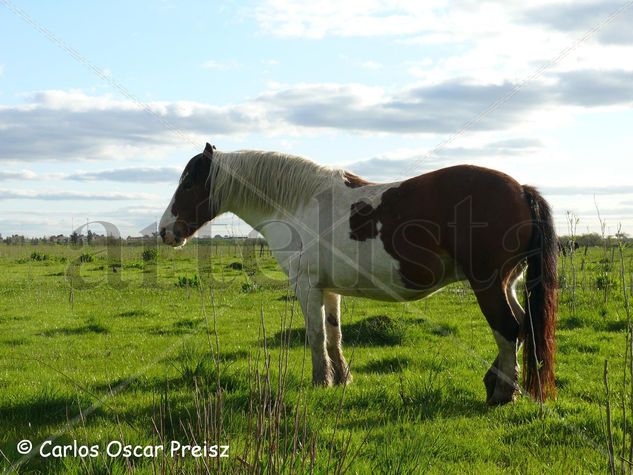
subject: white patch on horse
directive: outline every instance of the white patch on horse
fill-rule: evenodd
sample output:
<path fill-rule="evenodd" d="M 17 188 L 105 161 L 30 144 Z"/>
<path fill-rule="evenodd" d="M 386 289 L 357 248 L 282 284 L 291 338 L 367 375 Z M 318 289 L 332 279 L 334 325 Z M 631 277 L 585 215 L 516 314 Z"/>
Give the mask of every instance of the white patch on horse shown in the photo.
<path fill-rule="evenodd" d="M 518 284 L 523 282 L 523 272 L 510 284 L 510 294 L 508 297 L 508 301 L 512 310 L 514 316 L 517 321 L 521 327 L 524 325 L 525 319 L 525 311 L 521 305 L 518 298 L 516 290 Z"/>
<path fill-rule="evenodd" d="M 161 218 L 159 225 L 159 232 L 165 232 L 164 236 L 164 240 L 165 244 L 174 246 L 177 242 L 175 235 L 173 231 L 173 227 L 177 219 L 177 216 L 173 215 L 172 210 L 175 200 L 175 195 L 174 193 L 168 206 L 165 210 Z M 186 242 L 186 239 L 179 243 L 179 247 L 183 246 Z"/>
<path fill-rule="evenodd" d="M 514 385 L 518 374 L 519 368 L 517 356 L 518 347 L 516 342 L 509 341 L 498 332 L 493 329 L 493 334 L 499 350 L 497 367 L 498 371 L 497 377 L 503 380 L 508 385 Z"/>

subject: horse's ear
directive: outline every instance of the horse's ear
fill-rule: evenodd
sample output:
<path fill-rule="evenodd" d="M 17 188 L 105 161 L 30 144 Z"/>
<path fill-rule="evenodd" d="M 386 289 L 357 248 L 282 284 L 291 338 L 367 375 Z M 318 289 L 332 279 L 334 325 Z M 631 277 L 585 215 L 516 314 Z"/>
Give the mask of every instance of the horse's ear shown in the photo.
<path fill-rule="evenodd" d="M 213 155 L 213 151 L 215 150 L 215 146 L 213 146 L 207 142 L 204 150 L 204 154 L 210 157 L 214 156 Z"/>

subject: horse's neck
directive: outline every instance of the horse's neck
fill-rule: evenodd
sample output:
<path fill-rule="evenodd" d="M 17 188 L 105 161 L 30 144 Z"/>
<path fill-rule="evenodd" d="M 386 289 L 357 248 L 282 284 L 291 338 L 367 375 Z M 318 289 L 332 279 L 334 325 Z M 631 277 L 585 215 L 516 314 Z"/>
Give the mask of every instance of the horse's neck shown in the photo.
<path fill-rule="evenodd" d="M 250 207 L 245 207 L 245 209 L 236 209 L 228 210 L 232 213 L 236 215 L 254 229 L 258 231 L 263 227 L 265 223 L 277 220 L 274 214 L 264 211 L 256 207 L 248 208 Z"/>

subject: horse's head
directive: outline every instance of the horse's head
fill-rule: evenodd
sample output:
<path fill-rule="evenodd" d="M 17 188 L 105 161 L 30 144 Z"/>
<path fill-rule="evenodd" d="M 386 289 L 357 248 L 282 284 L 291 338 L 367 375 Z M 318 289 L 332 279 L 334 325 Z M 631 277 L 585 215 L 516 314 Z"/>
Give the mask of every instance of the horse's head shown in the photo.
<path fill-rule="evenodd" d="M 175 192 L 170 203 L 162 216 L 159 226 L 159 232 L 164 243 L 173 246 L 180 246 L 186 244 L 186 239 L 192 235 L 203 225 L 215 217 L 217 208 L 211 200 L 210 193 L 210 173 L 212 164 L 214 147 L 207 143 L 204 152 L 193 157 L 186 166 L 182 174 L 178 187 Z"/>

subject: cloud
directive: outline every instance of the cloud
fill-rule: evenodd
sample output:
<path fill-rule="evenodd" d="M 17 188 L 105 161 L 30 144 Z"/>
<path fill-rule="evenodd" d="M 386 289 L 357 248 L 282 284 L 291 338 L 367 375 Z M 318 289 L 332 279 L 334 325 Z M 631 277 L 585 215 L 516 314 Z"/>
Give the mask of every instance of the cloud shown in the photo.
<path fill-rule="evenodd" d="M 38 176 L 33 171 L 24 169 L 25 170 L 11 171 L 0 171 L 0 181 L 13 180 L 31 180 L 36 178 Z"/>
<path fill-rule="evenodd" d="M 551 3 L 537 7 L 533 7 L 522 13 L 519 18 L 524 22 L 543 25 L 555 30 L 578 33 L 590 29 L 619 9 L 625 6 L 625 2 L 619 1 L 602 1 L 596 2 L 587 2 Z M 633 30 L 629 27 L 633 21 L 633 8 L 628 7 L 610 22 L 597 32 L 596 37 L 598 41 L 608 44 L 633 44 Z"/>
<path fill-rule="evenodd" d="M 378 70 L 382 68 L 384 66 L 380 63 L 375 61 L 370 60 L 362 63 L 361 66 L 365 69 L 374 70 Z"/>
<path fill-rule="evenodd" d="M 587 186 L 544 186 L 539 188 L 544 194 L 553 195 L 608 195 L 629 194 L 633 194 L 633 185 L 594 186 L 589 185 Z"/>
<path fill-rule="evenodd" d="M 258 99 L 274 116 L 291 125 L 307 128 L 328 128 L 344 130 L 399 133 L 445 133 L 457 130 L 466 122 L 477 115 L 497 99 L 510 92 L 515 86 L 511 83 L 478 85 L 459 80 L 452 80 L 441 84 L 416 86 L 388 94 L 383 90 L 360 85 L 344 85 L 328 84 L 302 85 L 263 95 Z M 532 88 L 523 91 L 504 107 L 485 117 L 474 125 L 474 130 L 488 130 L 505 129 L 523 119 L 526 113 L 550 102 L 550 93 L 546 90 Z"/>
<path fill-rule="evenodd" d="M 203 69 L 207 69 L 219 71 L 224 71 L 237 68 L 240 65 L 235 61 L 233 60 L 221 62 L 223 61 L 208 60 L 208 61 L 203 62 L 201 66 Z"/>
<path fill-rule="evenodd" d="M 379 182 L 386 182 L 400 178 L 403 170 L 411 170 L 415 168 L 421 173 L 428 169 L 438 168 L 440 164 L 439 160 L 425 159 L 418 157 L 397 160 L 383 157 L 375 157 L 369 159 L 360 161 L 345 165 L 345 168 L 362 177 L 369 180 Z"/>
<path fill-rule="evenodd" d="M 181 169 L 174 167 L 131 167 L 124 168 L 105 170 L 93 172 L 82 172 L 70 174 L 63 178 L 78 181 L 106 181 L 125 182 L 152 183 L 177 182 L 182 172 Z"/>
<path fill-rule="evenodd" d="M 557 102 L 562 105 L 574 105 L 586 107 L 607 106 L 622 104 L 629 104 L 633 102 L 633 71 L 612 70 L 610 71 L 592 70 L 577 71 L 560 73 L 557 77 L 558 84 L 552 87 L 557 98 Z"/>
<path fill-rule="evenodd" d="M 633 103 L 633 71 L 611 70 L 581 70 L 549 74 L 544 81 L 527 85 L 494 110 L 487 110 L 499 99 L 511 95 L 517 86 L 515 82 L 474 83 L 465 79 L 454 79 L 434 84 L 417 84 L 393 91 L 357 84 L 300 84 L 272 89 L 240 104 L 220 106 L 194 102 L 154 102 L 147 104 L 150 114 L 132 101 L 116 100 L 109 96 L 92 96 L 76 91 L 44 91 L 29 96 L 24 104 L 0 106 L 0 160 L 97 160 L 130 159 L 164 152 L 168 148 L 181 147 L 191 141 L 204 143 L 205 138 L 253 133 L 284 134 L 326 129 L 356 132 L 411 134 L 456 132 L 468 121 L 473 131 L 506 130 L 529 120 L 532 114 L 569 106 L 583 107 L 626 106 Z"/>
<path fill-rule="evenodd" d="M 114 99 L 110 96 L 91 96 L 81 92 L 52 90 L 40 92 L 30 95 L 26 104 L 0 106 L 0 160 L 16 160 L 25 161 L 78 159 L 85 160 L 117 159 L 134 157 L 151 149 L 158 150 L 168 146 L 183 145 L 191 135 L 207 137 L 224 134 L 238 134 L 250 130 L 261 129 L 262 125 L 255 106 L 249 104 L 222 107 L 199 103 L 181 101 L 171 102 L 153 102 L 148 104 L 149 113 L 134 102 Z"/>
<path fill-rule="evenodd" d="M 410 56 L 431 55 L 433 65 L 405 67 L 409 73 L 428 82 L 436 82 L 458 77 L 469 77 L 481 83 L 530 77 L 538 68 L 555 58 L 549 69 L 564 68 L 573 65 L 573 69 L 599 67 L 632 69 L 621 59 L 633 55 L 633 31 L 630 27 L 633 17 L 633 8 L 629 8 L 610 22 L 603 21 L 625 4 L 624 0 L 585 0 L 574 2 L 563 0 L 537 0 L 533 2 L 501 2 L 497 0 L 457 0 L 453 2 L 434 0 L 415 2 L 408 0 L 351 0 L 343 3 L 337 0 L 321 0 L 318 4 L 305 0 L 263 0 L 255 10 L 255 19 L 267 34 L 285 38 L 366 37 L 381 38 L 382 42 L 391 42 Z M 591 29 L 592 33 L 580 43 L 576 41 Z"/>
<path fill-rule="evenodd" d="M 88 192 L 66 191 L 46 191 L 24 190 L 14 190 L 0 189 L 0 200 L 17 199 L 56 201 L 65 200 L 98 201 L 102 200 L 109 201 L 142 200 L 147 200 L 158 199 L 155 195 L 137 192 Z"/>
<path fill-rule="evenodd" d="M 314 84 L 301 85 L 261 95 L 257 100 L 273 118 L 292 125 L 307 128 L 326 128 L 343 130 L 400 133 L 445 133 L 457 131 L 474 117 L 478 119 L 470 125 L 472 130 L 503 130 L 514 126 L 529 118 L 529 114 L 557 107 L 572 106 L 588 107 L 622 105 L 633 103 L 633 72 L 616 70 L 608 71 L 581 70 L 549 75 L 546 81 L 530 84 L 522 88 L 507 101 L 485 115 L 479 115 L 501 98 L 510 96 L 518 85 L 509 81 L 500 83 L 478 84 L 462 79 L 455 79 L 435 84 L 424 84 L 405 88 L 390 94 L 381 89 L 358 85 Z"/>
<path fill-rule="evenodd" d="M 405 0 L 382 0 L 341 2 L 337 0 L 322 0 L 317 4 L 307 0 L 264 0 L 255 11 L 255 17 L 261 29 L 272 35 L 283 37 L 323 38 L 328 36 L 351 37 L 401 37 L 403 42 L 431 44 L 475 44 L 480 40 L 491 38 L 508 37 L 524 26 L 531 27 L 531 42 L 536 35 L 544 36 L 548 29 L 573 34 L 586 31 L 595 26 L 625 5 L 625 1 L 607 0 L 574 2 L 552 1 L 548 0 L 527 3 L 511 2 L 458 0 L 449 4 L 440 0 L 431 0 L 424 2 L 413 2 Z M 633 8 L 626 9 L 596 33 L 600 42 L 621 44 L 633 42 L 633 31 L 629 26 L 633 18 Z M 544 32 L 537 31 L 535 26 L 545 27 Z"/>
<path fill-rule="evenodd" d="M 265 0 L 255 10 L 255 17 L 261 29 L 272 35 L 284 37 L 322 38 L 328 36 L 353 37 L 396 36 L 443 32 L 458 23 L 458 28 L 451 28 L 462 33 L 482 29 L 475 20 L 481 21 L 480 12 L 484 10 L 496 12 L 494 20 L 498 20 L 501 13 L 505 19 L 513 8 L 507 8 L 504 12 L 492 2 L 472 2 L 468 0 L 454 2 L 455 9 L 447 8 L 446 2 L 439 0 L 429 0 L 424 2 L 383 0 L 350 0 L 343 2 L 336 0 L 322 0 L 317 3 L 307 0 Z M 490 23 L 484 30 L 489 31 L 494 23 Z"/>
<path fill-rule="evenodd" d="M 415 32 L 425 28 L 425 23 L 415 26 L 416 18 L 407 19 L 400 13 L 377 19 L 383 10 L 382 2 L 369 2 L 361 9 L 354 1 L 340 2 L 329 0 L 323 0 L 318 3 L 305 1 L 267 0 L 255 9 L 255 15 L 260 27 L 268 33 L 276 36 L 289 37 L 302 37 L 321 38 L 327 35 L 344 36 L 363 36 L 386 35 L 394 34 L 400 24 L 400 32 L 405 31 Z"/>
<path fill-rule="evenodd" d="M 414 172 L 417 174 L 447 166 L 453 163 L 462 163 L 468 159 L 512 156 L 532 153 L 543 147 L 543 143 L 539 139 L 529 138 L 514 138 L 501 141 L 496 141 L 477 147 L 448 147 L 439 149 L 428 154 L 418 154 L 402 159 L 395 159 L 387 157 L 375 157 L 345 165 L 347 169 L 368 179 L 382 182 L 397 179 L 402 179 L 404 175 L 408 175 Z"/>

